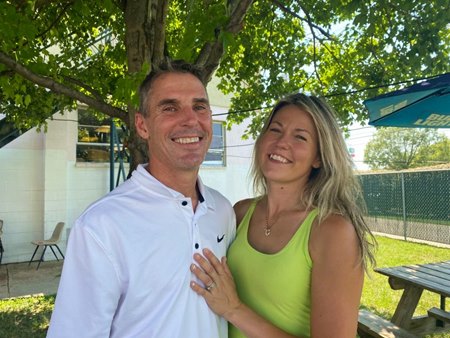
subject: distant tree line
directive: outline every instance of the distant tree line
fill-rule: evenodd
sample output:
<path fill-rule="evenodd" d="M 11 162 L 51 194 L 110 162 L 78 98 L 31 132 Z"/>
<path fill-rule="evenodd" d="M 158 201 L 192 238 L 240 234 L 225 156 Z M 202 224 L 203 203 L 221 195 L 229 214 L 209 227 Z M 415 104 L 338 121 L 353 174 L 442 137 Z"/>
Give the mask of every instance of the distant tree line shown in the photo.
<path fill-rule="evenodd" d="M 443 134 L 434 129 L 402 128 L 385 127 L 377 130 L 372 140 L 367 144 L 364 154 L 364 162 L 372 169 L 381 169 L 398 170 L 450 163 L 450 139 Z"/>

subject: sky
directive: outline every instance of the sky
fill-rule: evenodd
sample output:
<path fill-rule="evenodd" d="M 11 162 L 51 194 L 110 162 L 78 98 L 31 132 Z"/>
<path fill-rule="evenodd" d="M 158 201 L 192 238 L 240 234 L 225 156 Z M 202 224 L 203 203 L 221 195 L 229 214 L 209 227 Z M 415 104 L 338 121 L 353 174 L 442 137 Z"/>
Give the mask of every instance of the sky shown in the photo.
<path fill-rule="evenodd" d="M 370 168 L 365 164 L 363 163 L 364 157 L 364 150 L 366 145 L 372 138 L 376 130 L 375 127 L 369 126 L 362 126 L 358 124 L 354 124 L 349 128 L 350 132 L 350 136 L 346 140 L 347 146 L 352 155 L 355 165 L 358 170 L 367 170 Z"/>

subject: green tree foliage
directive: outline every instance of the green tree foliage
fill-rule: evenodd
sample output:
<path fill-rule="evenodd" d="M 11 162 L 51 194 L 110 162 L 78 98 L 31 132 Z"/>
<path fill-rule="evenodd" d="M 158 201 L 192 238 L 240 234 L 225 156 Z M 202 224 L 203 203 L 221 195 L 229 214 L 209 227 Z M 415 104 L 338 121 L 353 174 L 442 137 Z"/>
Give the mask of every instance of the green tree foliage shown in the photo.
<path fill-rule="evenodd" d="M 383 169 L 398 170 L 447 163 L 450 159 L 450 140 L 444 135 L 440 135 L 437 130 L 433 129 L 403 128 L 380 128 L 376 132 L 365 148 L 364 158 L 364 162 L 368 164 L 371 169 Z"/>
<path fill-rule="evenodd" d="M 422 165 L 430 165 L 450 164 L 450 139 L 444 135 L 438 135 L 437 141 L 429 146 L 428 148 L 421 148 L 417 156 L 417 163 L 422 163 Z"/>
<path fill-rule="evenodd" d="M 138 150 L 139 143 L 134 133 L 133 123 L 137 100 L 136 87 L 153 65 L 166 58 L 176 59 L 181 58 L 196 64 L 204 70 L 204 82 L 208 82 L 215 70 L 221 79 L 220 88 L 224 93 L 235 93 L 228 119 L 230 125 L 249 117 L 253 120 L 247 133 L 256 134 L 267 109 L 256 109 L 270 106 L 282 95 L 299 90 L 327 96 L 336 108 L 343 125 L 349 124 L 352 120 L 365 121 L 367 117 L 361 103 L 364 99 L 394 88 L 377 88 L 383 84 L 399 82 L 436 75 L 450 70 L 449 59 L 450 33 L 448 0 L 382 0 L 371 2 L 332 0 L 273 0 L 263 1 L 241 0 L 97 0 L 2 0 L 0 4 L 0 109 L 19 127 L 42 126 L 53 113 L 74 107 L 80 102 L 97 111 L 124 122 L 131 130 L 130 143 L 134 165 L 146 159 Z"/>

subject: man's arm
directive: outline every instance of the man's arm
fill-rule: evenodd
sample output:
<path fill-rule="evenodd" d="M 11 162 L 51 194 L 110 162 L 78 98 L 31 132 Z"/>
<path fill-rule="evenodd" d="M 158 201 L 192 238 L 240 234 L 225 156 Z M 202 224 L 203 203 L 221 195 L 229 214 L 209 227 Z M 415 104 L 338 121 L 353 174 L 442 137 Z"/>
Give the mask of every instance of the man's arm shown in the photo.
<path fill-rule="evenodd" d="M 81 337 L 85 338 L 92 337 L 109 337 L 113 318 L 116 311 L 121 291 L 117 271 L 110 257 L 100 241 L 85 227 L 78 224 L 71 231 L 61 278 L 47 337 L 62 337 L 66 338 L 73 337 Z"/>

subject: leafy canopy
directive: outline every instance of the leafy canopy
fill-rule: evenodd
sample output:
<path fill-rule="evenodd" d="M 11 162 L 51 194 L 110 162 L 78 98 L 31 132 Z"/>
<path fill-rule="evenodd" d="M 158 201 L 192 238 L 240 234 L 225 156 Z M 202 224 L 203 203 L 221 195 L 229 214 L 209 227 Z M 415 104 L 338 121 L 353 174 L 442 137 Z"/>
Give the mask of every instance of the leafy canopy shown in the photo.
<path fill-rule="evenodd" d="M 269 107 L 284 94 L 300 90 L 328 97 L 336 109 L 343 126 L 355 120 L 363 122 L 367 119 L 362 100 L 392 88 L 366 88 L 449 72 L 450 29 L 448 25 L 450 9 L 448 0 L 381 0 L 367 3 L 355 0 L 283 0 L 261 1 L 239 0 L 199 0 L 183 1 L 143 0 L 139 1 L 113 0 L 88 1 L 84 0 L 5 0 L 0 2 L 0 109 L 20 127 L 40 126 L 55 112 L 75 107 L 79 101 L 91 108 L 123 121 L 132 128 L 133 110 L 137 105 L 136 88 L 154 62 L 166 58 L 183 58 L 204 68 L 206 81 L 217 68 L 221 91 L 234 94 L 228 125 L 251 118 L 253 122 L 248 129 L 248 134 L 256 134 L 267 110 L 257 108 Z"/>
<path fill-rule="evenodd" d="M 278 5 L 279 1 L 260 1 L 253 5 L 245 23 L 246 28 L 236 38 L 235 43 L 230 46 L 220 65 L 218 73 L 223 79 L 220 87 L 227 93 L 235 93 L 232 110 L 251 112 L 229 115 L 229 122 L 239 122 L 250 115 L 255 123 L 249 128 L 252 134 L 257 133 L 262 116 L 254 108 L 272 105 L 282 94 L 300 90 L 320 95 L 327 96 L 339 115 L 342 125 L 349 125 L 353 119 L 363 123 L 368 119 L 361 101 L 396 87 L 363 90 L 370 87 L 438 74 L 449 71 L 450 33 L 448 23 L 450 10 L 448 1 L 394 1 L 382 0 L 373 2 L 349 1 L 283 1 L 284 7 Z"/>

